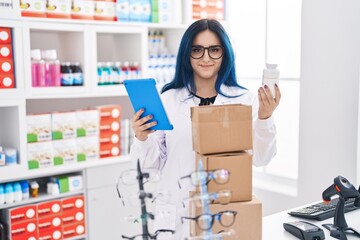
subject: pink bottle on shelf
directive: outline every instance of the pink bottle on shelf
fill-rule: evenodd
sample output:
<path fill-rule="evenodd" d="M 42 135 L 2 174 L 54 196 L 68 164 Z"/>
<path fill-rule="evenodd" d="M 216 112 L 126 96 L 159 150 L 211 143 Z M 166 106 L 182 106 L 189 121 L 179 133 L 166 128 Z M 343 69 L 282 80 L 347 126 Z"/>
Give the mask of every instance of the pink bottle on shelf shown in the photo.
<path fill-rule="evenodd" d="M 57 53 L 55 49 L 50 49 L 52 50 L 45 50 L 43 56 L 45 60 L 46 71 L 46 75 L 45 80 L 46 78 L 46 86 L 56 87 L 60 87 L 61 85 L 61 77 L 60 66 L 60 62 L 57 58 Z"/>
<path fill-rule="evenodd" d="M 34 49 L 32 50 L 31 51 L 31 73 L 32 83 L 32 87 L 42 87 L 46 86 L 45 77 L 45 62 L 42 58 L 41 60 L 41 53 L 40 49 Z"/>

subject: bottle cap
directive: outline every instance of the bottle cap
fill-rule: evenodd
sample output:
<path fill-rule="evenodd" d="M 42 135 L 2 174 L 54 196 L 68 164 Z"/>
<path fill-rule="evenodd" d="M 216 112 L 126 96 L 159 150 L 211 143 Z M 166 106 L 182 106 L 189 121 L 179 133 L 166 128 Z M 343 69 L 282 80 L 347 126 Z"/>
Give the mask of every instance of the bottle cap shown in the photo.
<path fill-rule="evenodd" d="M 266 63 L 266 68 L 269 69 L 276 69 L 277 68 L 277 64 L 274 64 Z"/>
<path fill-rule="evenodd" d="M 6 183 L 5 185 L 4 192 L 5 194 L 9 193 L 13 193 L 13 185 L 10 183 Z"/>
<path fill-rule="evenodd" d="M 23 193 L 24 192 L 29 190 L 29 185 L 27 181 L 25 180 L 23 180 L 20 182 Z"/>
<path fill-rule="evenodd" d="M 49 51 L 48 54 L 49 54 L 48 58 L 52 60 L 56 60 L 57 58 L 57 53 L 56 49 L 50 49 L 52 50 L 47 50 Z"/>
<path fill-rule="evenodd" d="M 21 192 L 22 190 L 21 191 L 21 186 L 19 182 L 15 182 L 14 184 L 13 182 L 13 188 L 14 192 Z"/>
<path fill-rule="evenodd" d="M 41 50 L 39 49 L 32 49 L 31 52 L 31 58 L 35 60 L 41 60 Z"/>
<path fill-rule="evenodd" d="M 30 184 L 31 188 L 35 189 L 38 188 L 39 188 L 39 184 L 35 181 L 32 181 Z"/>

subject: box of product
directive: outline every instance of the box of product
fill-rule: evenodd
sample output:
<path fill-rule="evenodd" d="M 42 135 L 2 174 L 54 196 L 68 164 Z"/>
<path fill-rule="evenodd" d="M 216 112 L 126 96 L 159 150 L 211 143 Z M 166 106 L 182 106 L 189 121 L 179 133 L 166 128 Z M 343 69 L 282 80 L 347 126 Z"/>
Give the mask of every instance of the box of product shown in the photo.
<path fill-rule="evenodd" d="M 27 146 L 27 148 L 28 168 L 31 169 L 45 168 L 54 166 L 53 153 L 53 146 L 51 141 L 47 142 L 29 143 Z"/>
<path fill-rule="evenodd" d="M 33 115 L 27 115 L 26 119 L 27 127 L 27 143 L 36 142 L 51 141 L 52 139 L 51 122 L 51 114 L 35 114 Z"/>
<path fill-rule="evenodd" d="M 215 154 L 207 155 L 196 154 L 196 169 L 200 160 L 202 162 L 202 166 L 204 170 L 209 170 L 224 169 L 230 172 L 228 183 L 223 184 L 219 184 L 212 180 L 207 184 L 208 192 L 217 192 L 224 189 L 230 190 L 232 195 L 231 202 L 244 201 L 248 201 L 252 199 L 252 155 L 248 153 L 244 152 L 236 152 L 232 153 Z"/>
<path fill-rule="evenodd" d="M 45 0 L 21 0 L 20 3 L 20 5 L 21 15 L 27 17 L 46 17 L 47 1 Z M 53 6 L 49 6 L 49 8 L 53 8 Z"/>
<path fill-rule="evenodd" d="M 211 230 L 215 234 L 222 230 L 227 231 L 231 229 L 236 233 L 233 239 L 241 239 L 262 240 L 262 204 L 260 200 L 255 196 L 253 196 L 251 201 L 231 203 L 226 205 L 216 204 L 210 204 L 210 210 L 211 214 L 219 213 L 219 212 L 228 210 L 232 211 L 236 211 L 235 220 L 233 224 L 228 227 L 224 227 L 219 223 L 218 218 L 214 218 L 214 223 Z M 195 221 L 190 221 L 190 230 L 193 236 L 201 235 L 202 231 L 196 224 Z M 193 205 L 191 205 L 192 216 L 197 216 L 203 213 L 203 208 L 197 208 Z"/>
<path fill-rule="evenodd" d="M 66 112 L 52 113 L 52 139 L 55 140 L 65 139 L 74 138 L 76 137 L 77 120 L 75 111 L 71 111 L 73 112 Z"/>
<path fill-rule="evenodd" d="M 104 105 L 102 106 L 98 106 L 97 108 L 99 112 L 100 117 L 101 119 L 108 118 L 119 119 L 121 114 L 121 106 L 119 105 Z"/>
<path fill-rule="evenodd" d="M 129 4 L 130 6 L 129 0 L 117 0 L 116 3 L 116 11 L 117 21 L 125 22 L 129 21 L 129 15 L 130 9 Z"/>
<path fill-rule="evenodd" d="M 92 0 L 74 0 L 72 6 L 71 13 L 71 17 L 74 19 L 83 19 L 92 20 L 94 17 L 95 6 L 95 2 Z"/>
<path fill-rule="evenodd" d="M 83 189 L 83 183 L 82 176 L 80 175 L 74 175 L 70 176 L 62 176 L 57 178 L 56 181 L 59 186 L 60 193 L 70 192 L 77 191 Z"/>
<path fill-rule="evenodd" d="M 62 214 L 62 209 L 61 200 L 51 200 L 49 201 L 41 202 L 37 204 L 38 214 L 38 218 L 47 218 L 53 216 L 58 216 Z"/>
<path fill-rule="evenodd" d="M 56 165 L 69 164 L 73 164 L 77 162 L 77 151 L 76 140 L 74 139 L 68 139 L 64 140 L 52 141 L 53 147 L 53 152 L 54 164 Z"/>
<path fill-rule="evenodd" d="M 78 110 L 80 111 L 76 111 L 77 129 L 76 127 L 77 137 L 94 136 L 98 136 L 99 134 L 99 114 L 98 110 Z"/>
<path fill-rule="evenodd" d="M 95 3 L 94 19 L 96 20 L 115 21 L 116 21 L 116 3 L 111 0 L 96 0 Z"/>
<path fill-rule="evenodd" d="M 71 18 L 71 13 L 72 1 L 70 0 L 47 0 L 46 11 L 46 17 L 51 18 Z"/>
<path fill-rule="evenodd" d="M 82 235 L 85 235 L 86 231 L 85 224 L 85 222 L 80 222 L 82 223 L 78 223 L 69 225 L 64 225 L 63 228 L 63 233 L 64 239 L 72 239 Z"/>
<path fill-rule="evenodd" d="M 99 139 L 100 138 L 97 136 L 92 137 L 76 138 L 77 154 L 77 161 L 79 162 L 97 160 L 99 159 Z"/>
<path fill-rule="evenodd" d="M 220 105 L 198 106 L 191 108 L 192 133 L 193 145 L 193 149 L 200 154 L 205 154 L 229 152 L 240 151 L 252 149 L 252 107 L 247 105 L 237 104 L 230 104 L 228 105 Z"/>

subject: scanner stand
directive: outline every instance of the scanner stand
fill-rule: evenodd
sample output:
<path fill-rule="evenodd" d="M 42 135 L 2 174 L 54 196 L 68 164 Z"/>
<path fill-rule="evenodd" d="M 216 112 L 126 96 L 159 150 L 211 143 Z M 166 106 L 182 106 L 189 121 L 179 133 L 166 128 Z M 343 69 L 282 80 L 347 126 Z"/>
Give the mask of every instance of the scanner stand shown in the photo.
<path fill-rule="evenodd" d="M 331 236 L 337 239 L 343 240 L 347 240 L 346 233 L 352 234 L 360 238 L 360 233 L 355 230 L 347 225 L 344 213 L 345 199 L 339 196 L 339 200 L 336 207 L 335 212 L 334 220 L 334 224 L 323 224 L 322 226 L 329 230 L 330 232 L 330 236 Z"/>

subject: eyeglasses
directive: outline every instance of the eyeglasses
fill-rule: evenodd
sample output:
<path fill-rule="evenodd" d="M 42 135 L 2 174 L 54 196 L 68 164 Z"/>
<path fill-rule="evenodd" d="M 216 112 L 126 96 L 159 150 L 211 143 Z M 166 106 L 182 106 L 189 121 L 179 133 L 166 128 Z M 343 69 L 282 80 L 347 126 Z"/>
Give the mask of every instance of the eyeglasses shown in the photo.
<path fill-rule="evenodd" d="M 202 207 L 204 202 L 208 204 L 217 201 L 221 204 L 224 205 L 230 203 L 232 194 L 230 190 L 225 189 L 217 192 L 206 193 L 202 194 L 200 193 L 194 194 L 192 197 L 185 199 L 184 198 L 183 205 L 185 208 L 185 202 L 189 201 L 190 202 L 194 202 L 196 207 Z"/>
<path fill-rule="evenodd" d="M 204 171 L 206 170 L 199 171 L 195 171 L 188 175 L 181 177 L 178 182 L 179 188 L 181 188 L 181 186 L 180 181 L 187 178 L 190 178 L 191 182 L 191 184 L 195 186 L 206 185 L 210 180 L 214 180 L 217 184 L 224 184 L 228 182 L 230 173 L 228 170 L 224 169 L 215 169 L 217 170 L 212 170 Z"/>
<path fill-rule="evenodd" d="M 201 214 L 195 217 L 181 217 L 181 221 L 183 224 L 183 220 L 186 219 L 196 221 L 196 223 L 201 230 L 210 230 L 214 223 L 215 218 L 223 227 L 229 227 L 234 223 L 237 212 L 235 211 L 228 210 L 226 211 L 222 211 L 218 213 L 214 214 L 209 214 L 207 213 Z"/>
<path fill-rule="evenodd" d="M 187 238 L 185 239 L 188 240 L 227 240 L 234 239 L 237 237 L 236 232 L 232 229 L 225 231 L 223 230 L 219 232 L 216 234 L 211 233 L 207 234 L 199 235 L 200 236 L 195 236 Z"/>
<path fill-rule="evenodd" d="M 154 240 L 166 240 L 171 239 L 171 238 L 175 231 L 171 230 L 160 229 L 155 232 L 155 234 L 142 234 L 131 237 L 129 237 L 122 235 L 123 240 L 124 239 L 133 240 L 149 240 L 147 239 Z"/>
<path fill-rule="evenodd" d="M 149 192 L 141 191 L 127 195 L 121 195 L 119 189 L 117 188 L 119 198 L 122 200 L 123 206 L 128 205 L 130 205 L 136 207 L 147 205 L 149 203 L 159 202 L 164 203 L 169 203 L 171 194 L 167 191 L 164 191 L 158 192 L 155 194 L 153 194 Z M 142 199 L 145 201 L 140 201 L 140 199 Z"/>
<path fill-rule="evenodd" d="M 160 179 L 160 171 L 157 169 L 143 169 L 141 175 L 142 176 L 137 176 L 139 175 L 138 170 L 134 169 L 130 169 L 122 172 L 118 179 L 117 184 L 122 183 L 125 185 L 131 185 L 138 184 L 138 181 L 139 177 L 142 177 L 143 179 L 147 179 L 142 183 L 151 182 L 158 182 Z"/>
<path fill-rule="evenodd" d="M 191 49 L 191 57 L 194 59 L 199 59 L 203 57 L 206 49 L 208 52 L 209 57 L 215 60 L 220 59 L 223 55 L 223 47 L 220 45 L 215 45 L 207 47 L 206 47 L 199 45 L 193 45 Z"/>

